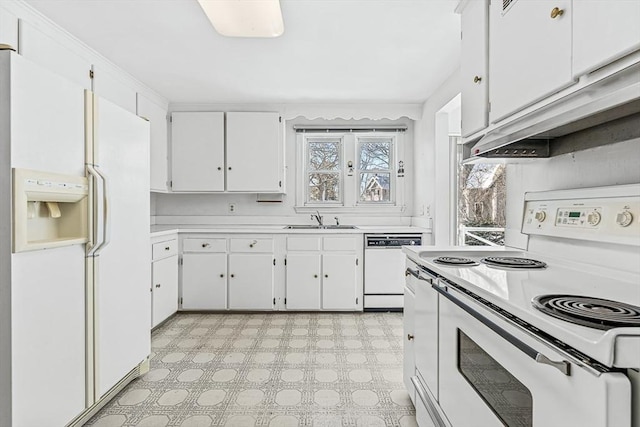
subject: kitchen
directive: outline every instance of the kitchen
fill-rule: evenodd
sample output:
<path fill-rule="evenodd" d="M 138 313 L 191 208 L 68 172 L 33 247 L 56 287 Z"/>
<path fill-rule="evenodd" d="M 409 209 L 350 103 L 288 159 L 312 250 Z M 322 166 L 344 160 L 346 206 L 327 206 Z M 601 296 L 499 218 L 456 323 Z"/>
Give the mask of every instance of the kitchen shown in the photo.
<path fill-rule="evenodd" d="M 305 329 L 285 320 L 296 310 L 308 324 L 307 344 L 330 345 L 322 334 L 357 330 L 363 346 L 389 346 L 386 353 L 371 353 L 385 372 L 395 363 L 402 370 L 402 316 L 385 310 L 400 308 L 408 292 L 368 288 L 367 261 L 382 251 L 407 255 L 425 267 L 424 252 L 456 243 L 455 154 L 449 135 L 460 137 L 461 156 L 471 163 L 493 156 L 507 163 L 505 245 L 545 256 L 550 274 L 558 257 L 615 269 L 620 283 L 636 283 L 617 299 L 638 306 L 638 218 L 633 202 L 611 221 L 631 234 L 629 239 L 582 240 L 583 232 L 563 239 L 522 229 L 524 205 L 561 197 L 551 191 L 613 186 L 606 196 L 637 197 L 639 120 L 639 2 L 461 1 L 407 2 L 281 2 L 285 34 L 275 38 L 225 38 L 214 30 L 198 2 L 129 2 L 84 2 L 8 1 L 0 2 L 0 43 L 14 49 L 2 51 L 2 177 L 1 244 L 0 425 L 83 425 L 105 404 L 109 405 L 91 423 L 110 420 L 116 425 L 134 425 L 144 418 L 120 419 L 112 408 L 147 404 L 150 425 L 166 425 L 172 412 L 174 426 L 196 416 L 203 425 L 232 425 L 239 412 L 221 413 L 215 392 L 206 395 L 210 408 L 188 414 L 144 396 L 126 395 L 127 383 L 148 385 L 177 346 L 162 344 L 173 332 L 210 330 L 205 315 L 233 333 L 255 329 L 249 322 L 262 321 L 264 331 Z M 258 422 L 273 425 L 297 425 L 287 416 L 300 415 L 298 423 L 412 425 L 414 412 L 419 425 L 475 425 L 442 400 L 432 382 L 419 385 L 391 373 L 379 384 L 406 387 L 408 396 L 381 389 L 377 405 L 357 407 L 369 394 L 355 380 L 340 391 L 337 405 L 356 402 L 351 413 L 330 405 L 303 415 L 294 407 Z M 637 425 L 638 391 L 623 387 L 592 404 L 594 425 Z M 483 425 L 554 425 L 535 411 L 529 424 L 508 421 L 481 405 L 468 413 L 487 417 Z M 610 364 L 606 379 L 628 370 L 631 385 L 639 366 Z M 320 402 L 330 402 L 337 390 L 312 386 Z M 630 358 L 637 354 L 638 326 L 629 329 Z M 369 21 L 367 39 L 343 28 Z M 344 346 L 334 359 L 346 364 L 355 351 Z M 244 329 L 234 329 L 233 319 L 250 312 L 263 317 L 242 319 Z M 328 21 L 343 30 L 336 39 L 322 30 Z M 415 249 L 376 249 L 365 242 L 391 246 L 413 244 Z M 381 150 L 383 160 L 366 166 L 362 159 Z M 394 257 L 400 288 L 405 280 L 405 267 Z M 367 58 L 389 62 L 375 75 Z M 416 46 L 439 60 L 413 59 Z M 436 270 L 436 280 L 459 281 L 446 270 Z M 36 369 L 45 353 L 56 369 Z M 616 408 L 627 414 L 617 418 L 596 418 Z M 310 47 L 319 34 L 326 34 L 326 46 Z M 307 353 L 330 358 L 328 350 L 319 347 Z M 355 72 L 328 72 L 338 64 Z M 253 425 L 258 419 L 236 418 L 235 422 Z M 294 45 L 268 43 L 294 43 L 298 33 L 308 38 Z M 228 67 L 215 63 L 220 56 L 230 59 Z M 136 144 L 116 145 L 124 135 Z M 573 379 L 583 368 L 572 361 Z M 349 376 L 334 362 L 341 381 Z M 184 403 L 196 399 L 176 391 Z M 587 191 L 576 197 L 603 198 Z M 51 340 L 52 335 L 66 344 L 65 350 Z M 572 425 L 564 413 L 558 425 Z M 215 54 L 202 55 L 210 42 Z M 343 400 L 350 388 L 360 393 Z M 461 103 L 449 104 L 462 91 Z M 515 30 L 523 37 L 513 46 Z M 302 353 L 289 349 L 283 358 Z M 441 397 L 449 392 L 441 380 Z M 283 62 L 291 51 L 296 61 Z M 454 356 L 434 363 L 453 363 Z M 34 115 L 42 125 L 29 125 Z M 154 325 L 153 347 L 148 333 Z"/>

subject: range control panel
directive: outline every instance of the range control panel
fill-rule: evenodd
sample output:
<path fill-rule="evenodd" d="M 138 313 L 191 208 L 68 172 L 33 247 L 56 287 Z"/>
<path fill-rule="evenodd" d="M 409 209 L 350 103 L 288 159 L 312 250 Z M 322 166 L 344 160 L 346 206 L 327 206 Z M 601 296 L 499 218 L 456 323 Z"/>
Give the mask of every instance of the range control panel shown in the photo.
<path fill-rule="evenodd" d="M 620 197 L 601 197 L 589 199 L 530 200 L 525 202 L 525 208 L 522 226 L 522 233 L 533 235 L 543 235 L 615 243 L 622 243 L 640 246 L 640 196 L 632 196 Z"/>

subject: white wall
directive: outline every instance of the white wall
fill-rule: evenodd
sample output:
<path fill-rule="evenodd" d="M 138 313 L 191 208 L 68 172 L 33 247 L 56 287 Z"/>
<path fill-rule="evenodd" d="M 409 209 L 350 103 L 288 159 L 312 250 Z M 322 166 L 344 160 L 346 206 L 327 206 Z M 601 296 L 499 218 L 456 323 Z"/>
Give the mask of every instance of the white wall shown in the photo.
<path fill-rule="evenodd" d="M 443 122 L 437 127 L 436 114 L 460 92 L 460 83 L 459 70 L 456 70 L 424 104 L 422 120 L 416 122 L 415 133 L 414 161 L 415 165 L 414 186 L 414 204 L 415 208 L 413 221 L 415 225 L 430 228 L 433 222 L 434 242 L 440 244 L 443 238 L 443 230 L 447 231 L 450 224 L 450 218 L 443 213 L 445 208 L 448 212 L 450 190 L 448 170 L 449 155 L 448 146 L 448 138 L 446 138 L 446 147 L 436 146 L 436 129 L 448 129 L 449 118 L 446 114 L 438 119 Z"/>
<path fill-rule="evenodd" d="M 402 140 L 405 147 L 405 186 L 406 210 L 400 213 L 379 215 L 367 213 L 349 214 L 326 214 L 325 222 L 332 225 L 334 216 L 338 216 L 342 224 L 410 225 L 413 208 L 412 202 L 413 190 L 413 179 L 412 179 L 414 127 L 413 120 L 405 118 L 397 120 L 330 120 L 297 118 L 286 122 L 285 141 L 286 163 L 286 186 L 287 192 L 282 202 L 256 202 L 257 194 L 152 194 L 152 205 L 155 224 L 300 224 L 312 223 L 309 214 L 295 213 L 296 171 L 296 136 L 293 126 L 303 124 L 326 125 L 359 125 L 363 126 L 397 124 L 406 124 L 408 128 Z M 230 203 L 235 204 L 235 212 L 229 212 Z"/>
<path fill-rule="evenodd" d="M 505 245 L 510 246 L 523 247 L 526 242 L 525 236 L 519 233 L 525 192 L 594 187 L 622 184 L 640 183 L 640 138 L 626 141 L 544 159 L 537 159 L 528 163 L 507 165 L 507 197 L 506 228 Z"/>

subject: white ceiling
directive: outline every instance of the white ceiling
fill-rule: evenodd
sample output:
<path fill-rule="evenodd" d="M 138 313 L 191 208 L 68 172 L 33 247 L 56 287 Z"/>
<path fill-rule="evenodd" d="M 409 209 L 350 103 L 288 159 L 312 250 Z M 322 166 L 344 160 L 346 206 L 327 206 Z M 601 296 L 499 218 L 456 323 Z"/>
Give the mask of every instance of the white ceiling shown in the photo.
<path fill-rule="evenodd" d="M 226 38 L 216 33 L 196 0 L 26 0 L 35 8 L 141 81 L 173 102 L 194 103 L 414 103 L 423 101 L 459 66 L 460 46 L 459 15 L 454 14 L 455 0 L 280 0 L 286 29 L 283 36 L 273 39 Z"/>

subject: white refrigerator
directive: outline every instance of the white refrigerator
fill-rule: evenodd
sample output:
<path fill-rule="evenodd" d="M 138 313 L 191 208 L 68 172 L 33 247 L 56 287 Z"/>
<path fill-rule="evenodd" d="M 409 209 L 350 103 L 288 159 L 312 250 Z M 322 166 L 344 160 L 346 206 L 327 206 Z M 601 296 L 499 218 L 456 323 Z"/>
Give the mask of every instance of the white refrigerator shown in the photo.
<path fill-rule="evenodd" d="M 138 375 L 150 352 L 149 138 L 148 122 L 10 51 L 0 51 L 0 426 L 66 425 L 96 405 L 101 399 Z M 63 193 L 72 184 L 88 193 L 75 204 Z M 75 217 L 79 211 L 85 216 L 81 220 Z"/>

